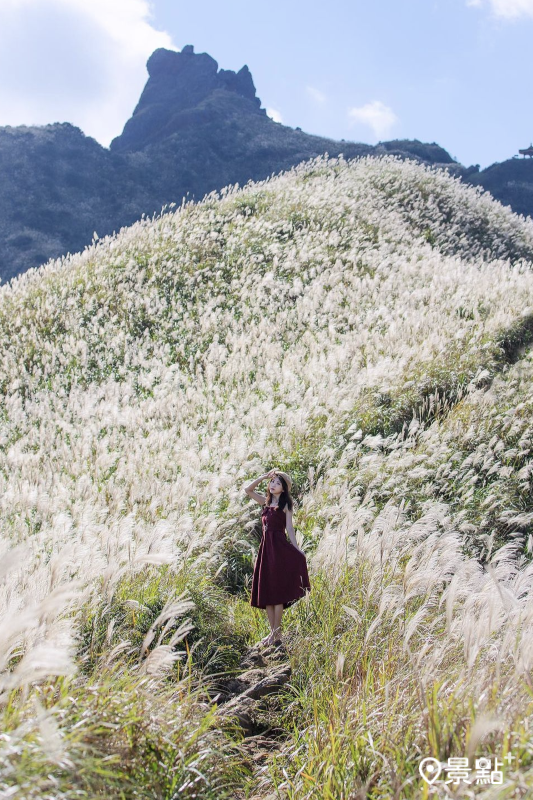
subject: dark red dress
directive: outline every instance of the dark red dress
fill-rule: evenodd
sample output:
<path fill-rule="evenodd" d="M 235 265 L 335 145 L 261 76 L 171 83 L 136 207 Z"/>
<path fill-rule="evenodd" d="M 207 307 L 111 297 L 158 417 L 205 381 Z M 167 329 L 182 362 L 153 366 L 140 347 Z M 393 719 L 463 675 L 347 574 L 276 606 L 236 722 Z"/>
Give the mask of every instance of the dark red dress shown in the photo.
<path fill-rule="evenodd" d="M 283 604 L 284 609 L 292 605 L 311 589 L 305 556 L 288 540 L 285 534 L 286 515 L 284 510 L 270 506 L 264 506 L 261 516 L 263 533 L 254 567 L 250 605 L 259 608 L 265 609 L 267 605 Z"/>

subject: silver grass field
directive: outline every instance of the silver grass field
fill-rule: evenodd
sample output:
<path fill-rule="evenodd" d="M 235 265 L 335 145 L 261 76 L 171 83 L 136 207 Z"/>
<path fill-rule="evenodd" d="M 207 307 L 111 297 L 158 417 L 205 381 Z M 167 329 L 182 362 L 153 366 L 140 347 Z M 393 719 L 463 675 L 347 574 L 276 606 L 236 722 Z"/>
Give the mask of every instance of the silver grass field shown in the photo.
<path fill-rule="evenodd" d="M 0 798 L 274 798 L 335 800 L 446 797 L 528 798 L 533 790 L 533 222 L 446 172 L 388 156 L 347 161 L 325 156 L 258 183 L 231 186 L 200 201 L 167 208 L 85 249 L 27 272 L 0 289 Z M 235 674 L 240 655 L 267 630 L 266 615 L 248 604 L 260 509 L 243 493 L 243 486 L 275 465 L 293 476 L 296 536 L 308 560 L 312 592 L 282 616 L 293 676 L 265 714 L 283 733 L 261 768 L 250 761 L 238 726 L 219 722 L 206 690 L 215 675 Z M 429 755 L 444 764 L 450 757 L 503 759 L 501 783 L 425 783 L 417 765 Z"/>

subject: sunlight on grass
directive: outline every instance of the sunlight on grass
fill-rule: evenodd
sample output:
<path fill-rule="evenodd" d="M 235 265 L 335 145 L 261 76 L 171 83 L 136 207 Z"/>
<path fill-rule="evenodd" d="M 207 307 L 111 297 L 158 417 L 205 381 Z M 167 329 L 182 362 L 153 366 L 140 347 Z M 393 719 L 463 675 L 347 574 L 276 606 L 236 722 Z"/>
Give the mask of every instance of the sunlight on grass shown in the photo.
<path fill-rule="evenodd" d="M 377 800 L 429 797 L 417 766 L 428 755 L 445 764 L 449 757 L 512 756 L 500 786 L 472 786 L 470 797 L 526 797 L 533 784 L 531 721 L 533 691 L 532 598 L 533 223 L 444 171 L 388 156 L 347 161 L 319 157 L 260 183 L 231 187 L 124 229 L 79 253 L 31 270 L 0 289 L 0 464 L 2 536 L 0 547 L 0 791 L 13 798 L 201 797 L 370 798 Z M 275 465 L 293 476 L 296 536 L 309 561 L 312 592 L 283 615 L 293 676 L 264 713 L 284 732 L 261 768 L 250 761 L 237 727 L 218 727 L 207 691 L 217 676 L 236 676 L 243 652 L 268 631 L 264 614 L 249 606 L 250 581 L 261 530 L 257 506 L 244 497 L 243 485 Z"/>

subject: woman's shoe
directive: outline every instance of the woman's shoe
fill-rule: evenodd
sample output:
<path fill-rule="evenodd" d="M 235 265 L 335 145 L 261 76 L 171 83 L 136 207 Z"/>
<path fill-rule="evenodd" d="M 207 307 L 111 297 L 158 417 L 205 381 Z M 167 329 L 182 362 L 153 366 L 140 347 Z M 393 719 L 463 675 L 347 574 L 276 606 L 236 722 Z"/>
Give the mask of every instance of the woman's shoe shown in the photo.
<path fill-rule="evenodd" d="M 270 646 L 271 642 L 270 640 L 271 638 L 271 634 L 269 634 L 262 639 L 253 646 L 255 647 L 259 647 Z"/>

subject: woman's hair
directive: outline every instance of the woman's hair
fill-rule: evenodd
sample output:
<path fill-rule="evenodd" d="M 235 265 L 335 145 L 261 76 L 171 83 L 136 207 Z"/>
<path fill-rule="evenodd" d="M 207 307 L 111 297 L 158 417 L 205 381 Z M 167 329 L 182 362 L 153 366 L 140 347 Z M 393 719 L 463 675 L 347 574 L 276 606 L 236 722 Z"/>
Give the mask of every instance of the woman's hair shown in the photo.
<path fill-rule="evenodd" d="M 293 509 L 293 501 L 286 481 L 281 475 L 277 474 L 276 476 L 281 482 L 283 489 L 278 502 L 278 507 L 282 510 L 286 510 L 287 506 L 291 512 Z M 270 492 L 270 479 L 267 485 L 266 496 L 267 500 L 266 505 L 270 505 L 272 496 Z"/>

